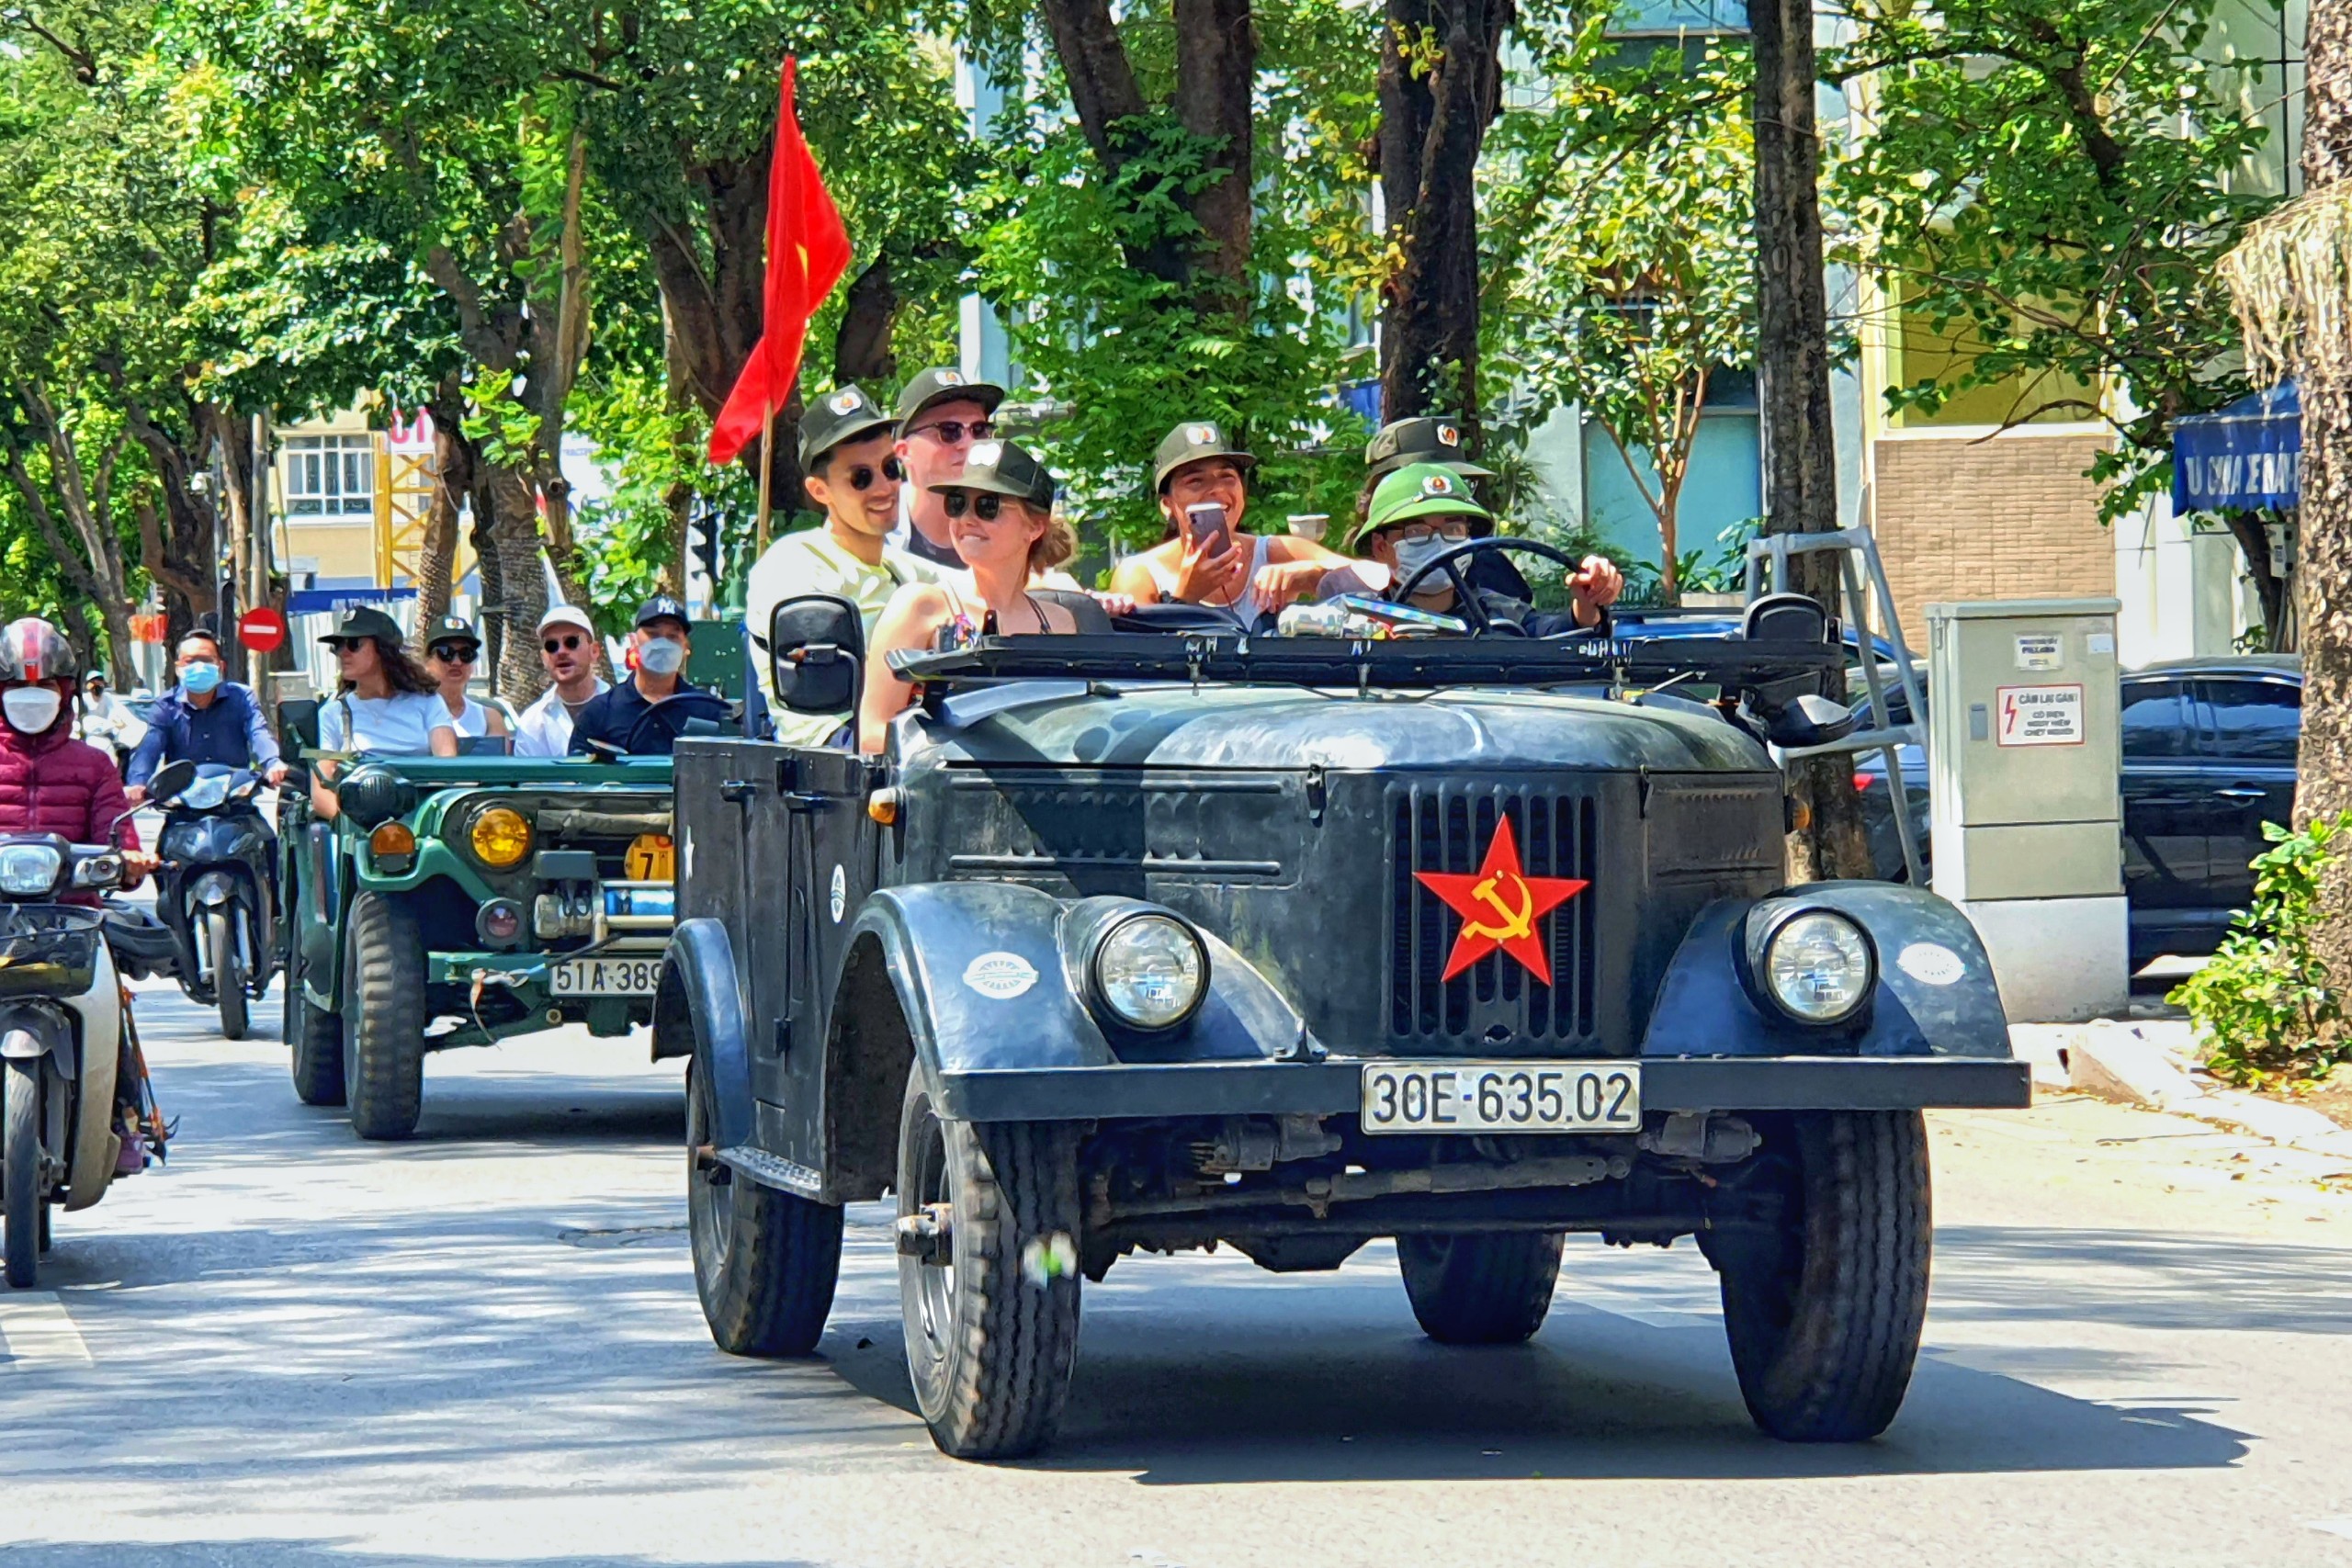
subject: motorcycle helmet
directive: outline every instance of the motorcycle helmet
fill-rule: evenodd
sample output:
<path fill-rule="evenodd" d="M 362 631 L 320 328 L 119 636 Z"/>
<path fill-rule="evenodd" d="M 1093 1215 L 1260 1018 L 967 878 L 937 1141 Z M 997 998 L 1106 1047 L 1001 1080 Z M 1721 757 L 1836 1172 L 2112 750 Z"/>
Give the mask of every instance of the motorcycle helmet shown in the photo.
<path fill-rule="evenodd" d="M 73 680 L 79 674 L 79 660 L 71 643 L 51 624 L 41 618 L 28 616 L 11 622 L 0 633 L 0 683 L 35 682 L 41 683 Z"/>

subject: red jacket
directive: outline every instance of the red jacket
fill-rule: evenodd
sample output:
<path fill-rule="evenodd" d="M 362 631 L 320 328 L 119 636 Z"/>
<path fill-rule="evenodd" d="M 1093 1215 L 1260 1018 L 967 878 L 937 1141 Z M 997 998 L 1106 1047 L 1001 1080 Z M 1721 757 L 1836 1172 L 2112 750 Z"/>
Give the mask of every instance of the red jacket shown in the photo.
<path fill-rule="evenodd" d="M 141 847 L 124 789 L 112 758 L 96 747 L 71 738 L 71 712 L 62 712 L 53 728 L 37 736 L 27 736 L 0 721 L 0 833 L 57 833 L 79 844 L 104 843 L 108 824 L 113 824 L 112 843 L 126 850 Z"/>

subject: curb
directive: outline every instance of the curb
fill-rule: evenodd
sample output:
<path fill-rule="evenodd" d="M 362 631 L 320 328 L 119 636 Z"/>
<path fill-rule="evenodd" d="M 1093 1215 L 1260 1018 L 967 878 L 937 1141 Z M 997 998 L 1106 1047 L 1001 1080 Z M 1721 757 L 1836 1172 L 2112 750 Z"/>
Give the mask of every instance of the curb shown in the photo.
<path fill-rule="evenodd" d="M 2041 1063 L 2052 1055 L 2064 1067 L 2065 1087 L 2109 1100 L 2198 1118 L 2288 1148 L 2352 1162 L 2352 1132 L 2314 1110 L 2280 1103 L 2242 1091 L 2213 1087 L 2187 1072 L 2182 1064 L 2192 1058 L 2193 1041 L 2186 1022 L 2132 1023 L 2102 1019 L 2082 1026 L 2013 1026 L 2012 1036 L 2028 1036 L 2015 1047 L 2021 1057 L 2031 1052 L 2038 1084 L 2045 1077 Z"/>

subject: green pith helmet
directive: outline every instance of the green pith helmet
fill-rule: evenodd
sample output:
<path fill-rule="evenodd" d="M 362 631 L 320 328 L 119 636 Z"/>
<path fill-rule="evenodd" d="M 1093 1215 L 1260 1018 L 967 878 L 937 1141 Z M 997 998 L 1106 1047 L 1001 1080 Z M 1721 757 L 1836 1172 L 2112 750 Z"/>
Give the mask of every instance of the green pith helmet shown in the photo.
<path fill-rule="evenodd" d="M 1442 515 L 1459 515 L 1492 523 L 1492 514 L 1476 501 L 1465 479 L 1448 468 L 1435 463 L 1416 463 L 1398 469 L 1382 479 L 1374 492 L 1367 517 L 1350 540 L 1349 548 L 1360 553 L 1371 535 L 1381 528 L 1419 518 Z"/>

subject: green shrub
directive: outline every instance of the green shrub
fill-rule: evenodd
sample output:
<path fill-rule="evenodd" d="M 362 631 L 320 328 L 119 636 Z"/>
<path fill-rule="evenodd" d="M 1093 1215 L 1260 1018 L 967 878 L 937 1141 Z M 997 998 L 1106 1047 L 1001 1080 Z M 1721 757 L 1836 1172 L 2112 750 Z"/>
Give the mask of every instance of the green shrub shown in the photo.
<path fill-rule="evenodd" d="M 2343 1005 L 2312 946 L 2321 876 L 2326 861 L 2352 845 L 2337 842 L 2352 834 L 2352 810 L 2331 819 L 2317 819 L 2292 835 L 2276 824 L 2264 825 L 2273 847 L 2252 860 L 2256 892 L 2250 908 L 2238 913 L 2213 960 L 2171 993 L 2170 1000 L 2186 1009 L 2208 1049 L 2207 1069 L 2224 1081 L 2245 1086 L 2291 1086 L 2323 1079 L 2352 1055 L 2352 1043 L 2342 1038 Z"/>

